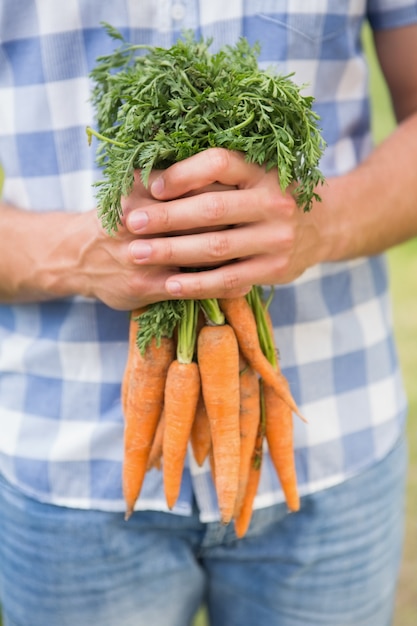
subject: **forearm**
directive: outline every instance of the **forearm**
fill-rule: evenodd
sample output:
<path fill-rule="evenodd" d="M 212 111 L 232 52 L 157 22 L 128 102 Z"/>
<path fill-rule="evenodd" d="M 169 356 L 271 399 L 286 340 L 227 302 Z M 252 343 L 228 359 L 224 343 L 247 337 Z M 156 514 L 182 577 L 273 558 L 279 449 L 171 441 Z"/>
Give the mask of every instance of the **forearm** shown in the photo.
<path fill-rule="evenodd" d="M 417 152 L 417 113 L 400 124 L 395 132 L 377 148 L 364 163 L 347 175 L 331 179 L 321 190 L 323 202 L 315 206 L 311 213 L 311 219 L 316 222 L 318 231 L 322 233 L 322 261 L 336 261 L 378 254 L 417 235 L 417 178 L 416 174 Z"/>
<path fill-rule="evenodd" d="M 131 310 L 158 301 L 168 299 L 165 284 L 170 274 L 178 272 L 178 268 L 171 264 L 153 265 L 141 268 L 135 264 L 129 253 L 129 247 L 135 237 L 122 227 L 112 236 L 103 230 L 95 209 L 84 213 L 46 212 L 29 212 L 0 203 L 0 229 L 3 234 L 0 258 L 0 303 L 16 303 L 37 302 L 77 295 L 98 299 L 116 310 Z"/>
<path fill-rule="evenodd" d="M 79 253 L 76 242 L 80 242 L 81 214 L 69 214 L 57 212 L 48 212 L 44 213 L 24 211 L 5 204 L 0 204 L 0 226 L 2 234 L 2 251 L 0 261 L 0 301 L 5 302 L 20 302 L 39 301 L 74 295 L 82 290 L 79 272 Z"/>

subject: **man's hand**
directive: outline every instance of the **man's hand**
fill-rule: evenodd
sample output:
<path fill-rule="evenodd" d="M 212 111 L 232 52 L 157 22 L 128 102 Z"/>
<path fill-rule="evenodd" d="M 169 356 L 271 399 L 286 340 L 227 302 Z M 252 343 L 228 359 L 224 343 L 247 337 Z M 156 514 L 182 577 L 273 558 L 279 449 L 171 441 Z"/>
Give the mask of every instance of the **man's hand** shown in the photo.
<path fill-rule="evenodd" d="M 280 188 L 276 170 L 267 171 L 256 165 L 247 163 L 242 155 L 222 149 L 210 149 L 172 166 L 155 178 L 150 187 L 153 197 L 164 202 L 135 208 L 131 197 L 127 203 L 126 227 L 137 237 L 129 243 L 129 258 L 138 267 L 167 267 L 170 273 L 166 281 L 166 288 L 170 297 L 200 298 L 227 297 L 247 292 L 253 284 L 287 283 L 300 276 L 306 268 L 320 260 L 320 240 L 313 220 L 298 207 L 290 191 L 283 193 Z M 195 267 L 206 268 L 201 271 L 175 273 L 174 267 L 188 268 Z M 216 183 L 228 187 L 211 188 Z M 161 237 L 160 232 L 172 235 Z"/>
<path fill-rule="evenodd" d="M 128 247 L 135 238 L 123 225 L 112 237 L 103 230 L 95 209 L 84 213 L 42 212 L 29 212 L 4 204 L 0 208 L 0 225 L 4 233 L 10 234 L 2 240 L 2 252 L 0 260 L 0 302 L 33 302 L 78 295 L 100 299 L 112 308 L 123 310 L 130 310 L 158 300 L 167 299 L 165 284 L 170 274 L 178 272 L 178 268 L 159 265 L 139 267 L 132 262 Z M 152 203 L 157 203 L 143 187 L 138 180 L 135 185 L 135 205 L 140 208 L 143 202 L 149 209 Z"/>

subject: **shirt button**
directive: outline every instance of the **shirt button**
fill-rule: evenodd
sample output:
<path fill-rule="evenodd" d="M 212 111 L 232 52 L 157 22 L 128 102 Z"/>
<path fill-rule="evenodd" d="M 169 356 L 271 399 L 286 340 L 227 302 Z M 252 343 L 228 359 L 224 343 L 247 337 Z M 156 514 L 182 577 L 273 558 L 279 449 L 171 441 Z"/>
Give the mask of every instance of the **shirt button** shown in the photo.
<path fill-rule="evenodd" d="M 182 20 L 185 16 L 185 8 L 182 4 L 176 3 L 171 7 L 171 18 L 176 21 L 178 21 Z"/>

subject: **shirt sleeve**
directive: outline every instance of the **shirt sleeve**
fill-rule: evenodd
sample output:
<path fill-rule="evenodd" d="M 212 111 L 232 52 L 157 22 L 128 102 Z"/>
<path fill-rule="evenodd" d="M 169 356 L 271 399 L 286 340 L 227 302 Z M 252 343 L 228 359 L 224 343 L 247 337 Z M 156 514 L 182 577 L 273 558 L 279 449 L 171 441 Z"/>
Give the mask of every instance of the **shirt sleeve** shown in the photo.
<path fill-rule="evenodd" d="M 417 23 L 417 0 L 368 0 L 368 7 L 367 14 L 370 25 L 373 30 L 382 30 L 401 27 Z"/>

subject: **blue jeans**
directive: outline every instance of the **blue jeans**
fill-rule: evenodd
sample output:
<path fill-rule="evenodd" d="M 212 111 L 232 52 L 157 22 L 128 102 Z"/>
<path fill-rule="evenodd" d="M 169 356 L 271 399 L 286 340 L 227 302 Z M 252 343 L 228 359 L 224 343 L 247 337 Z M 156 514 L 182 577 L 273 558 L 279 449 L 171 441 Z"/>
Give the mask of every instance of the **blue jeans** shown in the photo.
<path fill-rule="evenodd" d="M 157 512 L 138 512 L 126 523 L 123 514 L 66 509 L 40 503 L 22 495 L 4 481 L 0 480 L 0 584 L 5 626 L 188 626 L 201 603 L 206 603 L 212 626 L 389 626 L 391 618 L 402 545 L 406 448 L 403 439 L 386 458 L 372 468 L 340 485 L 303 498 L 301 512 L 287 515 L 285 506 L 277 505 L 256 512 L 249 532 L 243 540 L 236 540 L 232 525 L 224 527 L 216 523 L 201 524 L 196 513 L 190 518 Z"/>

